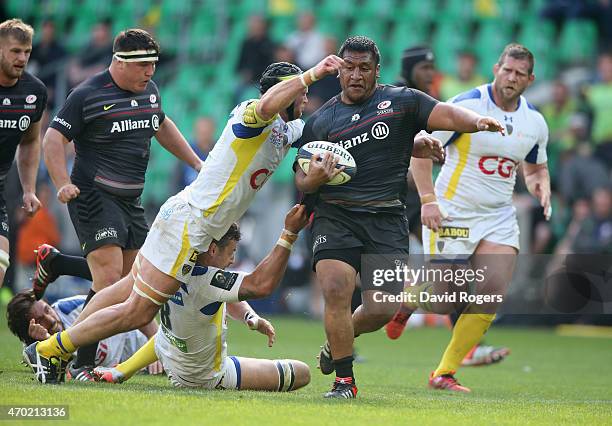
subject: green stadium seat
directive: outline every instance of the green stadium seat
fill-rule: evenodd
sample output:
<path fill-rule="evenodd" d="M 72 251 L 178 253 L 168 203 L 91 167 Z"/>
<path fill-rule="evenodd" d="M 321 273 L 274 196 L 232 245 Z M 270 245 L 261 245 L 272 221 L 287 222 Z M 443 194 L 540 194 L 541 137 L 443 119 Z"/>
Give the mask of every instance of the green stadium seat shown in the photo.
<path fill-rule="evenodd" d="M 364 0 L 362 6 L 356 9 L 354 16 L 358 19 L 367 21 L 369 23 L 375 20 L 390 20 L 397 11 L 397 5 L 396 0 Z"/>
<path fill-rule="evenodd" d="M 281 44 L 286 40 L 288 35 L 295 31 L 297 27 L 296 22 L 296 17 L 292 16 L 275 16 L 272 20 L 269 32 L 271 39 L 275 42 Z"/>
<path fill-rule="evenodd" d="M 322 16 L 317 18 L 317 26 L 318 30 L 327 35 L 334 37 L 340 44 L 346 38 L 347 34 L 347 24 L 345 18 L 338 18 L 331 16 Z"/>
<path fill-rule="evenodd" d="M 446 5 L 436 13 L 436 21 L 440 22 L 444 21 L 455 22 L 459 22 L 466 26 L 471 24 L 475 16 L 474 5 L 474 1 L 456 0 L 447 0 Z"/>
<path fill-rule="evenodd" d="M 7 15 L 11 17 L 20 17 L 26 19 L 30 17 L 35 15 L 39 5 L 38 1 L 34 0 L 7 0 L 5 5 L 6 9 Z"/>
<path fill-rule="evenodd" d="M 480 23 L 480 26 L 475 36 L 473 47 L 475 52 L 479 58 L 478 72 L 484 76 L 489 77 L 492 73 L 492 66 L 495 62 L 506 45 L 512 41 L 511 30 L 510 26 L 503 20 L 489 20 Z"/>
<path fill-rule="evenodd" d="M 164 20 L 175 19 L 181 17 L 188 17 L 192 16 L 193 7 L 195 2 L 190 1 L 163 0 L 161 4 L 161 13 Z"/>
<path fill-rule="evenodd" d="M 467 27 L 457 22 L 448 22 L 444 21 L 439 24 L 432 40 L 432 48 L 436 57 L 436 67 L 441 71 L 448 74 L 456 74 L 456 56 L 459 51 L 467 46 Z"/>
<path fill-rule="evenodd" d="M 426 25 L 433 21 L 439 12 L 439 0 L 433 0 L 427 1 L 419 0 L 405 0 L 403 4 L 399 5 L 397 11 L 394 15 L 395 24 L 404 23 L 411 23 L 418 22 L 424 25 Z"/>
<path fill-rule="evenodd" d="M 558 53 L 558 49 L 550 49 L 551 41 L 555 40 L 555 30 L 554 25 L 551 21 L 536 19 L 530 19 L 524 21 L 518 33 L 517 41 L 525 46 L 532 51 L 536 59 L 535 73 L 538 79 L 547 79 L 554 78 L 557 71 L 556 66 Z"/>
<path fill-rule="evenodd" d="M 578 63 L 587 62 L 593 58 L 596 54 L 597 46 L 597 28 L 594 22 L 587 20 L 568 20 L 562 28 L 559 40 L 559 57 L 562 62 L 567 63 Z"/>
<path fill-rule="evenodd" d="M 353 0 L 322 0 L 322 4 L 317 11 L 317 16 L 324 18 L 339 18 L 346 19 L 352 17 L 353 12 L 355 5 Z"/>
<path fill-rule="evenodd" d="M 361 20 L 355 22 L 355 23 L 347 35 L 349 36 L 356 35 L 363 35 L 368 37 L 374 40 L 378 44 L 380 49 L 384 50 L 383 44 L 385 40 L 386 30 L 386 26 L 384 22 L 380 21 L 373 20 L 371 21 Z"/>

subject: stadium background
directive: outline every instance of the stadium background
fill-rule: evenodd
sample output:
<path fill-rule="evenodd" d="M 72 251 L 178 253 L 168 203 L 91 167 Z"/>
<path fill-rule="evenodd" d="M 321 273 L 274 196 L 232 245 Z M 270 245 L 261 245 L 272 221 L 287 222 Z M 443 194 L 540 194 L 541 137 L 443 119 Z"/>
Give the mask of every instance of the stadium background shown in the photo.
<path fill-rule="evenodd" d="M 394 83 L 399 78 L 402 50 L 422 43 L 432 46 L 438 71 L 434 84 L 435 95 L 444 99 L 468 87 L 492 80 L 492 67 L 504 46 L 513 40 L 524 44 L 536 54 L 536 82 L 526 93 L 527 99 L 544 113 L 550 129 L 549 164 L 553 181 L 554 213 L 552 222 L 544 223 L 535 200 L 527 194 L 519 179 L 516 206 L 519 212 L 523 254 L 579 253 L 612 253 L 612 196 L 610 192 L 611 164 L 603 160 L 612 143 L 612 104 L 611 7 L 608 1 L 484 0 L 252 0 L 218 1 L 126 0 L 122 1 L 8 0 L 4 3 L 3 18 L 18 17 L 34 26 L 36 33 L 29 69 L 50 86 L 50 115 L 64 100 L 69 88 L 110 64 L 112 39 L 119 30 L 138 26 L 152 31 L 160 42 L 163 54 L 154 78 L 161 89 L 163 108 L 190 141 L 196 142 L 196 123 L 200 122 L 201 139 L 204 144 L 218 136 L 231 109 L 239 100 L 257 96 L 256 78 L 266 64 L 279 59 L 296 61 L 306 69 L 312 60 L 334 52 L 348 35 L 365 34 L 377 41 L 382 55 L 380 83 Z M 79 253 L 78 243 L 65 208 L 55 200 L 55 191 L 41 163 L 39 192 L 46 209 L 33 220 L 24 219 L 19 207 L 20 198 L 16 170 L 12 171 L 7 189 L 12 235 L 12 267 L 4 286 L 15 290 L 28 286 L 34 259 L 32 251 L 39 243 L 50 242 L 69 253 Z M 290 155 L 257 197 L 241 224 L 244 237 L 236 268 L 249 269 L 262 258 L 275 241 L 285 213 L 294 200 Z M 293 254 L 283 287 L 274 297 L 257 305 L 263 311 L 300 313 L 318 317 L 322 306 L 310 283 L 308 247 L 305 240 Z M 154 141 L 144 197 L 148 215 L 153 218 L 162 202 L 193 177 Z M 532 290 L 543 272 L 533 277 L 532 266 L 518 271 L 513 288 L 531 300 L 541 298 L 541 292 Z M 52 299 L 87 290 L 87 284 L 65 277 L 47 294 Z M 319 90 L 312 88 L 308 113 L 339 91 L 333 80 Z M 473 64 L 473 73 L 461 81 L 456 74 Z M 609 224 L 600 235 L 591 233 L 593 224 Z"/>

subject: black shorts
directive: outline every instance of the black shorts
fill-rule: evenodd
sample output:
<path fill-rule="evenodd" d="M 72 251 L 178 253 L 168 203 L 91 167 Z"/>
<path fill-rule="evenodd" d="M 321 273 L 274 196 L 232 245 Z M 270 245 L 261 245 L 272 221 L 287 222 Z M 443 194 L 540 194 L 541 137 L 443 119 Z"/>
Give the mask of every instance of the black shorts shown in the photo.
<path fill-rule="evenodd" d="M 394 254 L 409 255 L 409 237 L 408 224 L 404 215 L 381 213 L 353 212 L 333 205 L 320 203 L 316 208 L 312 229 L 313 270 L 319 260 L 326 259 L 340 260 L 352 266 L 357 272 L 361 272 L 361 255 L 368 254 Z"/>
<path fill-rule="evenodd" d="M 149 229 L 144 213 L 144 209 L 140 203 L 140 198 L 124 198 L 113 195 L 94 187 L 86 189 L 82 188 L 79 196 L 68 203 L 69 213 L 79 239 L 84 256 L 88 255 L 91 251 L 106 245 L 117 245 L 124 249 L 138 249 L 143 245 Z"/>

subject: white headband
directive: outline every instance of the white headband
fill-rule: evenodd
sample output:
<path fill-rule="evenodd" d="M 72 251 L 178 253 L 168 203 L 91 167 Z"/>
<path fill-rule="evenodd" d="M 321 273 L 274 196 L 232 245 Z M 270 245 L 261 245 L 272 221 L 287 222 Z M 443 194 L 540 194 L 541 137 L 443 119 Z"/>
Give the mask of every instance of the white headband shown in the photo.
<path fill-rule="evenodd" d="M 116 52 L 112 55 L 116 60 L 126 62 L 154 62 L 158 61 L 158 52 L 154 49 L 148 49 L 146 50 L 139 50 L 124 52 Z"/>

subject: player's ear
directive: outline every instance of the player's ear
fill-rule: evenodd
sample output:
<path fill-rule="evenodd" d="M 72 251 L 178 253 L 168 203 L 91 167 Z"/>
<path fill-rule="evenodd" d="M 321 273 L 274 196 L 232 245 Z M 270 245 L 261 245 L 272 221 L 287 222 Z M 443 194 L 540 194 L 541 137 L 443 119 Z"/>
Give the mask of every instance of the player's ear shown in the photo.
<path fill-rule="evenodd" d="M 493 67 L 493 72 L 495 76 L 498 72 L 500 68 L 500 67 L 498 63 L 495 63 Z"/>
<path fill-rule="evenodd" d="M 380 64 L 377 64 L 376 67 L 376 77 L 377 79 L 380 78 Z"/>
<path fill-rule="evenodd" d="M 528 85 L 530 85 L 534 82 L 536 77 L 534 73 L 532 73 L 529 77 L 529 81 Z"/>

